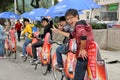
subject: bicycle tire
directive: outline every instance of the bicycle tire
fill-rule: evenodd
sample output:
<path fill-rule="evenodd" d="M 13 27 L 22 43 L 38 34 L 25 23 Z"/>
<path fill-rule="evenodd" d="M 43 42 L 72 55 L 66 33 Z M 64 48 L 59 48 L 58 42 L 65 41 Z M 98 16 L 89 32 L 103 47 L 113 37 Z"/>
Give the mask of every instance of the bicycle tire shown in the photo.
<path fill-rule="evenodd" d="M 53 76 L 55 80 L 63 80 L 64 75 L 63 77 L 62 72 L 62 71 L 54 68 L 52 68 Z M 60 77 L 60 75 L 61 75 L 61 76 Z"/>
<path fill-rule="evenodd" d="M 43 75 L 46 75 L 47 74 L 48 66 L 48 65 L 41 64 L 41 70 Z"/>

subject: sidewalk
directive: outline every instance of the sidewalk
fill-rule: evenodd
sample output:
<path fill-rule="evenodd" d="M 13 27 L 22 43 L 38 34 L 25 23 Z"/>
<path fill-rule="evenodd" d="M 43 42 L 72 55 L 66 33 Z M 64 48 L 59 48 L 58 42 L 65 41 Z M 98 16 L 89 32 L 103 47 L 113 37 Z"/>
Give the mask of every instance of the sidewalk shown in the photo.
<path fill-rule="evenodd" d="M 120 68 L 119 70 L 120 66 L 120 63 L 115 63 L 111 64 L 106 64 L 107 71 L 108 75 L 108 80 L 120 80 Z M 103 60 L 104 58 L 105 62 L 111 62 L 109 61 L 119 60 L 120 62 L 120 51 L 112 51 L 100 50 L 102 58 Z M 20 49 L 21 51 L 22 47 L 24 40 L 23 40 L 19 42 L 17 42 L 17 46 L 19 50 Z M 52 54 L 54 52 L 57 46 L 58 45 L 53 45 L 52 50 Z"/>

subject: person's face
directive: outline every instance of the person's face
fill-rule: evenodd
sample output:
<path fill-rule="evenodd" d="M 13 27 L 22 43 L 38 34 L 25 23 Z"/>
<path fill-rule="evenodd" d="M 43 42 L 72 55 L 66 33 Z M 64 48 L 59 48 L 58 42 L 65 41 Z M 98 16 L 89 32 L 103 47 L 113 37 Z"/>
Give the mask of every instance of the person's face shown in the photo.
<path fill-rule="evenodd" d="M 60 25 L 64 27 L 66 25 L 66 21 L 60 21 Z"/>
<path fill-rule="evenodd" d="M 66 20 L 69 25 L 74 27 L 75 25 L 78 20 L 78 15 L 74 16 L 72 15 L 68 15 L 67 17 L 66 15 Z"/>
<path fill-rule="evenodd" d="M 58 26 L 57 26 L 59 30 L 61 30 L 62 31 L 64 26 L 63 26 L 59 23 L 58 22 Z"/>
<path fill-rule="evenodd" d="M 7 22 L 6 26 L 10 26 L 10 22 Z"/>
<path fill-rule="evenodd" d="M 48 22 L 44 20 L 42 22 L 42 26 L 44 26 L 44 27 L 48 25 Z"/>
<path fill-rule="evenodd" d="M 26 26 L 29 22 L 28 21 L 24 21 L 24 23 Z"/>
<path fill-rule="evenodd" d="M 20 21 L 17 21 L 17 23 L 20 23 Z"/>

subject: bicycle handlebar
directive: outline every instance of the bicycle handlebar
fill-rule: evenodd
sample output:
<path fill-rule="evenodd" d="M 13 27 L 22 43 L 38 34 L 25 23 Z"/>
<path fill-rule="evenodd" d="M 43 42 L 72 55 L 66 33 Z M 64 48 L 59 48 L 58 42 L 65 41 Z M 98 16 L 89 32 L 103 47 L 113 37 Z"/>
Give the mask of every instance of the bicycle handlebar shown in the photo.
<path fill-rule="evenodd" d="M 62 44 L 55 41 L 49 40 L 49 43 L 52 44 L 62 45 Z"/>

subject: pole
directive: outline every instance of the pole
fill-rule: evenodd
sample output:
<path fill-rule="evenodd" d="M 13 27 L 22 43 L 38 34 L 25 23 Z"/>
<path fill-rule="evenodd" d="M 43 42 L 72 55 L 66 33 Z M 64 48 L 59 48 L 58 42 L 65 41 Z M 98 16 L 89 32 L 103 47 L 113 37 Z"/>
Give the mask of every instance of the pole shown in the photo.
<path fill-rule="evenodd" d="M 54 6 L 54 0 L 52 0 L 52 6 Z"/>
<path fill-rule="evenodd" d="M 17 7 L 16 0 L 14 0 L 14 11 L 16 15 L 17 13 Z"/>
<path fill-rule="evenodd" d="M 90 23 L 91 23 L 93 11 L 95 9 L 92 8 L 90 16 Z"/>

